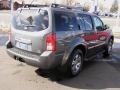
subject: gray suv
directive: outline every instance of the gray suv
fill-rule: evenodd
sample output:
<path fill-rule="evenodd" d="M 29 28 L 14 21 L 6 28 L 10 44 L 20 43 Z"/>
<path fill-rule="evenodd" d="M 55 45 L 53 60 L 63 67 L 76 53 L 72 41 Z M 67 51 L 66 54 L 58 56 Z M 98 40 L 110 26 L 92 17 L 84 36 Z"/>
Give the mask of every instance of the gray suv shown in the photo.
<path fill-rule="evenodd" d="M 71 7 L 55 4 L 50 5 L 52 6 L 47 6 L 41 5 L 34 7 L 30 5 L 25 8 L 20 8 L 12 15 L 11 26 L 11 30 L 8 42 L 6 44 L 7 49 L 7 53 L 13 58 L 22 62 L 24 62 L 30 65 L 36 66 L 42 69 L 49 69 L 59 67 L 63 68 L 63 70 L 67 73 L 72 76 L 76 76 L 82 70 L 83 62 L 83 61 L 88 60 L 89 60 L 95 56 L 99 53 L 103 53 L 104 56 L 108 56 L 111 54 L 114 37 L 111 31 L 108 26 L 103 23 L 101 19 L 97 16 Z"/>

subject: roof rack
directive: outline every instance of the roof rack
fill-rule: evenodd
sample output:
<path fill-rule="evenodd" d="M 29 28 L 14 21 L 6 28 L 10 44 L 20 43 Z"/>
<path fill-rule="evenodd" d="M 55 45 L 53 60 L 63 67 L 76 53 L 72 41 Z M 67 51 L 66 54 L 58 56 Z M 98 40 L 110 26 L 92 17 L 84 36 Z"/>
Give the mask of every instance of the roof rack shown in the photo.
<path fill-rule="evenodd" d="M 63 8 L 72 9 L 72 7 L 70 6 L 59 4 L 55 4 L 53 3 L 49 5 L 45 5 L 35 4 L 26 4 L 24 5 L 25 9 L 27 6 L 28 8 L 33 7 L 48 7 L 59 8 Z"/>
<path fill-rule="evenodd" d="M 45 5 L 35 4 L 26 4 L 22 7 L 25 8 L 29 8 L 30 9 L 32 7 L 46 7 L 59 8 L 70 9 L 79 11 L 83 11 L 83 8 L 78 6 L 70 6 L 59 4 L 55 4 L 53 3 L 49 5 Z"/>
<path fill-rule="evenodd" d="M 25 3 L 24 8 L 37 7 L 48 7 L 50 5 L 46 5 L 34 4 L 26 4 Z"/>
<path fill-rule="evenodd" d="M 72 9 L 74 7 L 65 5 L 60 4 L 56 4 L 52 3 L 51 6 L 51 7 L 56 8 L 61 8 Z"/>

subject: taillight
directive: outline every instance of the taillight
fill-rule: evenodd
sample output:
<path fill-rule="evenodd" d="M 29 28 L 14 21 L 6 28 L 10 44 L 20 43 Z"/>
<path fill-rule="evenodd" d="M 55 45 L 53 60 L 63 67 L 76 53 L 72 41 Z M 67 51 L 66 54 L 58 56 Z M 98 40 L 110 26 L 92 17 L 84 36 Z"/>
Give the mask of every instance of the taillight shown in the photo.
<path fill-rule="evenodd" d="M 47 36 L 46 41 L 46 50 L 51 51 L 55 51 L 56 49 L 56 35 L 55 34 L 51 34 Z"/>

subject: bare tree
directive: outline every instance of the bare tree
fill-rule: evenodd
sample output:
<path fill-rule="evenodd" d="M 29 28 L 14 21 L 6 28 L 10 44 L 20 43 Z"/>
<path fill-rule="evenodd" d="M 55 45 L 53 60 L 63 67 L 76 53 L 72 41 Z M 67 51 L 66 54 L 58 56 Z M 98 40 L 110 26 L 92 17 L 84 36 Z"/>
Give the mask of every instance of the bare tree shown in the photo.
<path fill-rule="evenodd" d="M 85 3 L 83 7 L 84 12 L 85 11 L 89 11 L 90 10 L 90 6 L 89 3 Z"/>
<path fill-rule="evenodd" d="M 111 7 L 110 12 L 114 12 L 113 13 L 117 12 L 119 7 L 118 4 L 118 0 L 114 0 L 113 5 Z"/>
<path fill-rule="evenodd" d="M 70 6 L 72 6 L 75 1 L 76 0 L 66 0 L 66 4 Z"/>
<path fill-rule="evenodd" d="M 101 11 L 105 11 L 103 10 L 105 9 L 103 3 L 99 3 L 99 8 Z"/>

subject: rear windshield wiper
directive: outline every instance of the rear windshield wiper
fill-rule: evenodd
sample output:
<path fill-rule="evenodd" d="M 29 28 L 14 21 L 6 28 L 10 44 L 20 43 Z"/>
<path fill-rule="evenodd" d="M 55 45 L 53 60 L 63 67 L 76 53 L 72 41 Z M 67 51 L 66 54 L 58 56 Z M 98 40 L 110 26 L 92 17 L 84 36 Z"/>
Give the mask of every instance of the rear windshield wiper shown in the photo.
<path fill-rule="evenodd" d="M 24 25 L 24 27 L 35 27 L 37 25 Z"/>
<path fill-rule="evenodd" d="M 27 30 L 29 26 L 30 27 L 35 27 L 35 25 L 24 25 L 24 29 Z"/>

